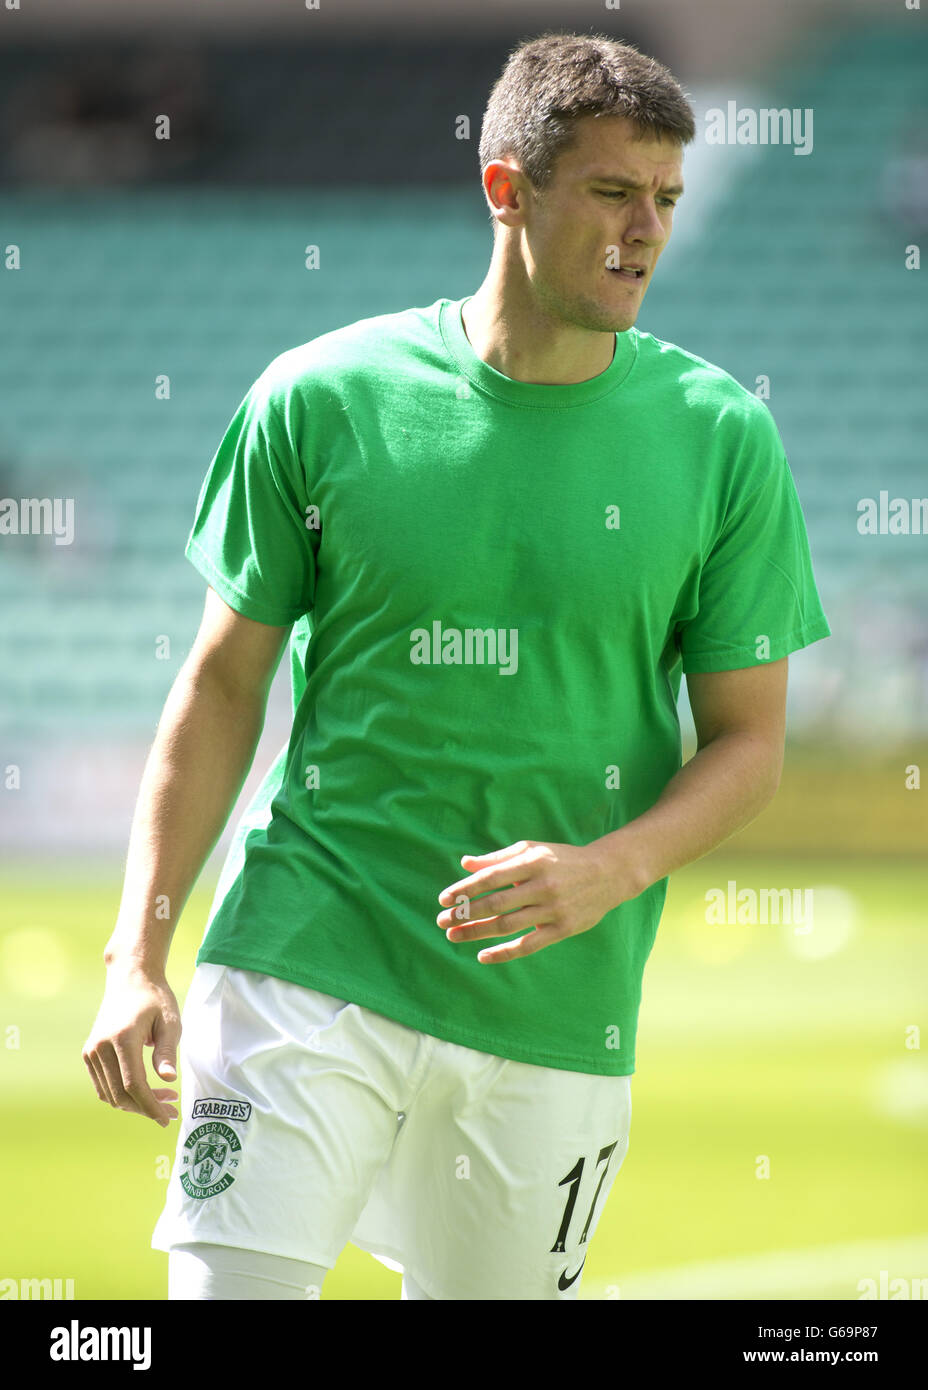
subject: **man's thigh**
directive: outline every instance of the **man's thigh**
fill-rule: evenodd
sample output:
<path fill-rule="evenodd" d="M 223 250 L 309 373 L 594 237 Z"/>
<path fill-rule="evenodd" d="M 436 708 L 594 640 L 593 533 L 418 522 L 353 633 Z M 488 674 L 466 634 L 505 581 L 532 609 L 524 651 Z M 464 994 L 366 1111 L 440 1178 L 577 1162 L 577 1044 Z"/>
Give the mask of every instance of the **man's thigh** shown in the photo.
<path fill-rule="evenodd" d="M 390 1161 L 376 1183 L 376 1201 L 393 1208 L 393 1222 L 401 1230 L 404 1265 L 429 1296 L 436 1299 L 565 1300 L 577 1298 L 585 1259 L 608 1195 L 627 1152 L 631 1117 L 631 1077 L 606 1077 L 529 1065 L 438 1042 L 428 1074 L 412 1102 Z"/>
<path fill-rule="evenodd" d="M 181 1129 L 165 1205 L 151 1243 L 160 1250 L 201 1242 L 258 1251 L 332 1268 L 347 1241 L 379 1169 L 389 1157 L 398 1129 L 396 1087 L 414 1064 L 418 1034 L 400 1034 L 389 1052 L 375 1042 L 354 1004 L 257 973 L 207 965 L 198 967 L 185 1003 L 181 1047 Z"/>

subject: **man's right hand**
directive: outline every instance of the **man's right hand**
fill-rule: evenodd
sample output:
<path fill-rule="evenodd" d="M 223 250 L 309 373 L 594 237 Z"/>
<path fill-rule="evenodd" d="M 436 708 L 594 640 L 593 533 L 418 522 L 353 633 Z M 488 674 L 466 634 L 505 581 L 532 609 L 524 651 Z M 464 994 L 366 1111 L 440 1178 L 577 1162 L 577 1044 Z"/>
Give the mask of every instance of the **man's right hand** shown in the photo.
<path fill-rule="evenodd" d="M 99 1099 L 117 1108 L 148 1116 L 164 1127 L 177 1116 L 177 1091 L 164 1088 L 151 1089 L 147 1082 L 143 1047 L 153 1046 L 152 1064 L 158 1076 L 169 1081 L 176 1080 L 176 1054 L 181 1032 L 181 1019 L 177 1001 L 165 978 L 151 975 L 139 966 L 114 963 L 108 967 L 103 1001 L 82 1053 Z"/>

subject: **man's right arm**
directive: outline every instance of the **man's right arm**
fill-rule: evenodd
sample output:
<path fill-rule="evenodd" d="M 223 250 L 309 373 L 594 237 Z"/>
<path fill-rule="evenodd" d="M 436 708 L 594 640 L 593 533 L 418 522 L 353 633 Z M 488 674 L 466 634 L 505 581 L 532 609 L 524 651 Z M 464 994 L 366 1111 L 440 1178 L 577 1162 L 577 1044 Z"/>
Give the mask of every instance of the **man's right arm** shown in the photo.
<path fill-rule="evenodd" d="M 143 1046 L 154 1046 L 153 1066 L 166 1081 L 176 1079 L 176 1049 L 180 1034 L 180 1012 L 165 975 L 173 930 L 203 866 L 224 829 L 251 766 L 263 726 L 270 686 L 291 628 L 270 626 L 239 615 L 209 588 L 201 625 L 193 646 L 170 691 L 143 774 L 129 844 L 123 891 L 116 924 L 103 953 L 107 974 L 103 1002 L 82 1053 L 99 1098 L 119 1108 L 150 1116 L 164 1126 L 176 1115 L 174 1090 L 151 1090 L 146 1079 Z"/>

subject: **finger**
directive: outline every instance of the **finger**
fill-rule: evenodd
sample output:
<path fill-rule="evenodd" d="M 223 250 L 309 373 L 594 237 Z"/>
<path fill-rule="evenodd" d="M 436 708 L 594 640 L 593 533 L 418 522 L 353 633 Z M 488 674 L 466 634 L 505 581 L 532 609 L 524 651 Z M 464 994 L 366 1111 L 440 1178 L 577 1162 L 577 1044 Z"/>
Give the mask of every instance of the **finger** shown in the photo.
<path fill-rule="evenodd" d="M 134 1039 L 114 1038 L 113 1044 L 123 1081 L 124 1091 L 141 1113 L 147 1115 L 163 1127 L 168 1123 L 164 1108 L 157 1100 L 148 1084 L 145 1074 L 145 1064 L 141 1045 L 137 1045 Z"/>
<path fill-rule="evenodd" d="M 493 868 L 479 871 L 442 891 L 438 899 L 443 906 L 454 906 L 460 897 L 474 898 L 492 890 L 512 886 L 513 880 L 511 874 L 504 869 Z"/>
<path fill-rule="evenodd" d="M 523 840 L 485 854 L 477 855 L 468 854 L 461 856 L 462 862 L 466 859 L 473 862 L 496 863 L 512 857 L 525 851 L 529 846 L 529 842 Z"/>
<path fill-rule="evenodd" d="M 111 1104 L 118 1109 L 133 1109 L 134 1105 L 126 1094 L 120 1067 L 113 1044 L 109 1039 L 98 1044 L 96 1058 L 98 1066 L 104 1080 Z"/>
<path fill-rule="evenodd" d="M 101 1050 L 102 1045 L 98 1044 L 97 1048 L 92 1058 L 96 1074 L 104 1091 L 107 1102 L 115 1108 L 118 1108 L 115 1094 L 105 1068 Z"/>
<path fill-rule="evenodd" d="M 507 916 L 498 916 L 465 922 L 455 922 L 448 926 L 445 931 L 446 939 L 455 943 L 465 942 L 499 936 L 504 936 L 531 926 L 531 913 L 514 924 L 507 920 Z"/>
<path fill-rule="evenodd" d="M 121 1063 L 117 1054 L 114 1041 L 108 1040 L 99 1047 L 100 1058 L 114 1107 L 132 1113 L 139 1113 L 141 1108 L 138 1102 L 126 1089 Z"/>
<path fill-rule="evenodd" d="M 537 905 L 498 916 L 451 924 L 446 931 L 446 938 L 453 942 L 461 942 L 483 939 L 489 937 L 510 935 L 515 932 L 530 929 L 539 925 L 552 926 L 552 923 L 538 923 L 539 909 Z"/>
<path fill-rule="evenodd" d="M 485 918 L 514 912 L 520 908 L 533 908 L 537 911 L 542 907 L 538 886 L 524 880 L 518 883 L 505 881 L 506 875 L 494 886 L 501 891 L 490 891 L 487 883 L 475 886 L 475 891 L 469 894 L 462 891 L 454 895 L 456 900 L 444 904 L 446 910 L 438 915 L 436 921 L 443 928 L 471 918 L 474 911 L 484 914 Z"/>
<path fill-rule="evenodd" d="M 514 881 L 512 875 L 514 869 L 528 868 L 520 859 L 512 857 L 512 849 L 499 852 L 492 856 L 464 856 L 483 862 L 491 859 L 496 860 L 502 855 L 506 855 L 508 862 L 499 866 L 494 862 L 489 867 L 479 870 L 449 886 L 439 894 L 438 900 L 446 906 L 455 897 L 461 894 L 472 897 L 488 889 L 510 886 Z"/>
<path fill-rule="evenodd" d="M 153 1089 L 152 1093 L 162 1106 L 162 1113 L 166 1115 L 171 1119 L 178 1119 L 178 1107 L 169 1103 L 172 1098 L 176 1100 L 176 1093 L 171 1092 L 161 1088 Z"/>
<path fill-rule="evenodd" d="M 153 1052 L 152 1057 L 152 1065 L 157 1075 L 163 1080 L 174 1081 L 177 1076 L 177 1051 L 181 1033 L 181 1018 L 172 1012 L 156 1015 L 152 1029 Z"/>
<path fill-rule="evenodd" d="M 90 1076 L 97 1095 L 100 1100 L 108 1103 L 110 1099 L 106 1091 L 105 1087 L 94 1066 L 91 1054 L 85 1052 L 83 1058 L 84 1063 Z"/>
<path fill-rule="evenodd" d="M 551 928 L 536 928 L 536 930 L 514 941 L 501 946 L 486 949 L 478 953 L 477 960 L 482 964 L 502 963 L 533 954 L 561 939 L 560 935 L 553 933 Z"/>

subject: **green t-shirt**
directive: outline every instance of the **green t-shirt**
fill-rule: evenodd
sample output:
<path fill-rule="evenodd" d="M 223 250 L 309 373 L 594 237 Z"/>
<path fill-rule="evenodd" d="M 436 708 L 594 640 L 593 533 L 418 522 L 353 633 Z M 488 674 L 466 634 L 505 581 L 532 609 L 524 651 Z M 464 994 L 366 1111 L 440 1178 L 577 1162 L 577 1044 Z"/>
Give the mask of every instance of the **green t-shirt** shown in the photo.
<path fill-rule="evenodd" d="M 236 830 L 198 959 L 263 972 L 354 1002 L 438 1038 L 527 1063 L 603 1075 L 632 1074 L 643 972 L 666 896 L 666 878 L 610 912 L 592 929 L 513 962 L 480 964 L 477 953 L 505 938 L 451 944 L 436 924 L 441 890 L 466 876 L 459 859 L 529 840 L 586 845 L 648 810 L 682 763 L 677 701 L 682 673 L 721 671 L 773 661 L 830 634 L 814 584 L 803 518 L 780 438 L 768 408 L 724 371 L 635 327 L 617 336 L 613 361 L 601 375 L 574 385 L 531 384 L 507 378 L 477 357 L 463 331 L 460 299 L 361 320 L 278 355 L 248 391 L 219 446 L 202 488 L 186 555 L 234 610 L 270 625 L 291 625 L 292 732 Z"/>

